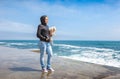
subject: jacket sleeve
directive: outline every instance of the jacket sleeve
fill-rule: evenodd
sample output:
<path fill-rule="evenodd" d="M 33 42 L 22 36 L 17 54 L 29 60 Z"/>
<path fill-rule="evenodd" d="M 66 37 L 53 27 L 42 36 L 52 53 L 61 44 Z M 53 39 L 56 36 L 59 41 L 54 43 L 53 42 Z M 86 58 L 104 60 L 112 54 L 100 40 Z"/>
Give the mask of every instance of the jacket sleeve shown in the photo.
<path fill-rule="evenodd" d="M 40 25 L 38 25 L 37 33 L 36 36 L 40 39 L 44 39 L 45 40 L 47 38 L 45 37 L 42 35 L 41 36 L 41 31 L 42 29 Z"/>

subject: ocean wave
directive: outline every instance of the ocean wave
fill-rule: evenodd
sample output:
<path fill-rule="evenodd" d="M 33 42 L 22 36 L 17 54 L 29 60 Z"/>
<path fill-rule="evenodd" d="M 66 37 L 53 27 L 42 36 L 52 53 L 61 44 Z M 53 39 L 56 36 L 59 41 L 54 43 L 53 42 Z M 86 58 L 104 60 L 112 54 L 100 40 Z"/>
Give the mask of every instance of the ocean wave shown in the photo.
<path fill-rule="evenodd" d="M 59 46 L 63 48 L 65 47 L 66 48 L 80 48 L 80 46 L 77 46 L 65 44 L 54 44 L 54 46 Z"/>
<path fill-rule="evenodd" d="M 26 45 L 26 43 L 8 43 L 8 45 Z"/>
<path fill-rule="evenodd" d="M 92 57 L 92 58 L 88 56 L 87 57 L 79 55 L 73 55 L 69 56 L 61 56 L 61 57 L 70 59 L 82 61 L 96 64 L 105 65 L 116 67 L 119 67 L 120 69 L 120 62 L 119 64 L 120 61 L 116 61 L 115 59 L 106 59 L 99 57 L 100 58 L 94 57 Z"/>
<path fill-rule="evenodd" d="M 54 54 L 62 57 L 63 57 L 72 59 L 77 60 L 88 62 L 93 63 L 104 65 L 114 66 L 116 67 L 120 67 L 120 62 L 119 64 L 120 60 L 120 51 L 116 51 L 112 49 L 104 48 L 90 47 L 86 47 L 78 46 L 63 44 L 57 44 L 54 46 L 58 46 L 59 51 L 56 51 L 60 53 L 58 53 Z"/>
<path fill-rule="evenodd" d="M 5 44 L 5 42 L 0 42 L 0 46 L 1 45 Z"/>
<path fill-rule="evenodd" d="M 64 44 L 56 44 L 53 46 L 59 47 L 57 48 L 61 51 L 66 51 L 67 53 L 67 51 L 75 53 L 78 52 L 83 52 L 81 51 L 88 52 L 90 53 L 91 52 L 97 52 L 101 53 L 108 52 L 106 53 L 112 52 L 116 52 L 112 49 L 102 48 L 91 47 L 87 47 L 77 46 Z"/>
<path fill-rule="evenodd" d="M 13 42 L 1 42 L 0 45 L 8 47 L 11 47 L 21 49 L 27 49 L 34 48 L 38 48 L 38 43 L 28 42 L 15 42 L 11 41 Z"/>

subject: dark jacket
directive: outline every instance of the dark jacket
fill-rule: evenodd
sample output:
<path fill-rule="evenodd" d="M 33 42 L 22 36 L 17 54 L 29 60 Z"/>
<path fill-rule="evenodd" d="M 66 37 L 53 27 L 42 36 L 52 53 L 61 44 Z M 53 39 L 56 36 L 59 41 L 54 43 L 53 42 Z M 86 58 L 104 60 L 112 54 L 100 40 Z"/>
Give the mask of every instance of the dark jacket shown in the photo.
<path fill-rule="evenodd" d="M 44 25 L 40 24 L 39 26 L 38 24 L 37 35 L 37 36 L 41 41 L 50 42 L 50 38 L 49 27 L 46 25 Z M 46 40 L 47 39 L 49 40 Z"/>

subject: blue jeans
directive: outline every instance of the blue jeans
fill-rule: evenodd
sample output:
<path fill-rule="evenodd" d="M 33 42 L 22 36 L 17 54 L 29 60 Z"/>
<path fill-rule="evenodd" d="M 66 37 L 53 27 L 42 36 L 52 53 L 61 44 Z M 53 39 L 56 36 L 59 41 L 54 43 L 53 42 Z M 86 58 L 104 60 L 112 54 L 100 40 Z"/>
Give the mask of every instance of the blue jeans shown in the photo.
<path fill-rule="evenodd" d="M 52 48 L 50 42 L 46 42 L 40 41 L 40 62 L 42 70 L 44 68 L 45 68 L 44 58 L 44 54 L 48 53 L 47 54 L 48 56 L 47 59 L 47 69 L 50 69 L 51 67 L 51 59 L 53 52 L 52 53 Z"/>

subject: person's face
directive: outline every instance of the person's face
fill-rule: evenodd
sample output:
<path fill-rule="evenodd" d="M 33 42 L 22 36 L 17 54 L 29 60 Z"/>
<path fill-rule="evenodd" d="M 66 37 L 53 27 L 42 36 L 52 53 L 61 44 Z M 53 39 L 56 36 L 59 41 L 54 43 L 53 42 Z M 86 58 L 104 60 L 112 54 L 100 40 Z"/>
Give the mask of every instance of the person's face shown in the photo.
<path fill-rule="evenodd" d="M 48 17 L 45 17 L 45 22 L 47 25 L 48 21 Z"/>

